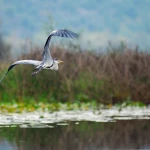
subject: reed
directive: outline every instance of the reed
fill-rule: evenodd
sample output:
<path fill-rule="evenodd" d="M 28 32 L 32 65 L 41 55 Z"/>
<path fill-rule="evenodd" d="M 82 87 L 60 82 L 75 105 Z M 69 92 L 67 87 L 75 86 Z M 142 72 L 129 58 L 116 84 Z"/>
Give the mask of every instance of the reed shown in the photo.
<path fill-rule="evenodd" d="M 31 75 L 33 68 L 32 66 L 16 66 L 4 79 L 0 87 L 0 101 L 31 101 L 40 102 L 38 101 L 47 102 L 57 101 L 64 102 L 73 102 L 77 101 L 82 102 L 94 101 L 106 104 L 122 102 L 125 100 L 140 101 L 147 104 L 150 102 L 150 91 L 149 93 L 150 85 L 150 54 L 147 52 L 142 52 L 137 49 L 124 48 L 124 50 L 116 51 L 109 52 L 104 54 L 97 54 L 93 52 L 87 51 L 82 52 L 74 50 L 70 51 L 59 47 L 53 47 L 51 51 L 52 51 L 52 55 L 59 59 L 64 60 L 64 64 L 60 64 L 59 71 L 43 70 L 33 78 Z M 22 55 L 19 59 L 35 59 L 40 60 L 42 51 L 37 47 L 36 50 L 32 51 L 28 54 Z M 2 64 L 0 70 L 1 77 L 10 63 L 8 64 Z"/>

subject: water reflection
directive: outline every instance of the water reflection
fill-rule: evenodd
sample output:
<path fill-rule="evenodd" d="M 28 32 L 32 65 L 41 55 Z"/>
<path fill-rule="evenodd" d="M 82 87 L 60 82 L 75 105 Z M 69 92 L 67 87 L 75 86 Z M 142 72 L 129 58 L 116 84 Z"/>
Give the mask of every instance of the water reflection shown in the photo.
<path fill-rule="evenodd" d="M 146 150 L 150 149 L 150 129 L 149 131 L 150 121 L 148 120 L 132 120 L 128 121 L 121 121 L 106 123 L 84 122 L 70 122 L 60 125 L 55 124 L 47 125 L 47 128 L 31 128 L 9 127 L 0 127 L 0 149 L 5 150 L 15 149 L 28 150 L 97 150 L 99 149 L 104 150 L 108 150 L 137 149 L 141 149 Z M 26 127 L 30 127 L 27 124 Z"/>

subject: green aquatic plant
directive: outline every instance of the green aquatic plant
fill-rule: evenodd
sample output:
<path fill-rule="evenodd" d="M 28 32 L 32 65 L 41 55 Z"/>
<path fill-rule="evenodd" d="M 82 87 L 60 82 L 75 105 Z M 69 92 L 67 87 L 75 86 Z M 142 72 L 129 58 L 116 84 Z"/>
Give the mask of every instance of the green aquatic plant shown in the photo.
<path fill-rule="evenodd" d="M 79 106 L 79 103 L 78 102 L 70 103 L 71 102 L 65 103 L 56 102 L 54 103 L 47 103 L 39 102 L 35 103 L 31 102 L 32 103 L 28 102 L 29 103 L 25 102 L 16 102 L 12 101 L 14 102 L 8 102 L 0 103 L 0 112 L 5 113 L 5 112 L 10 113 L 19 113 L 26 112 L 43 111 L 48 111 L 50 112 L 64 110 L 87 110 L 91 109 L 93 110 L 98 108 L 96 108 L 97 104 L 96 102 L 93 102 L 89 103 L 91 102 L 85 103 L 81 102 Z"/>

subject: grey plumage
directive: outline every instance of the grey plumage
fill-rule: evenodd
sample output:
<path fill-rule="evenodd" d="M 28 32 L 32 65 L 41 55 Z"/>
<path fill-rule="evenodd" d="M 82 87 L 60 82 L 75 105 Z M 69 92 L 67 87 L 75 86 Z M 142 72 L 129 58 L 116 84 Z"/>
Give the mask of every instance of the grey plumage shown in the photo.
<path fill-rule="evenodd" d="M 49 44 L 52 36 L 65 37 L 72 38 L 76 38 L 79 36 L 75 33 L 74 33 L 71 31 L 65 29 L 61 29 L 59 30 L 55 30 L 52 32 L 51 33 L 47 39 L 45 44 L 44 49 L 42 56 L 43 56 L 43 61 L 42 59 L 43 63 L 49 63 L 47 64 L 52 65 L 53 61 L 53 60 L 50 53 L 49 48 Z"/>
<path fill-rule="evenodd" d="M 46 41 L 42 55 L 42 61 L 34 60 L 20 60 L 15 62 L 11 65 L 10 66 L 7 71 L 3 76 L 0 81 L 1 84 L 1 82 L 7 73 L 15 66 L 19 64 L 25 64 L 37 66 L 35 69 L 35 72 L 32 73 L 32 77 L 33 76 L 43 69 L 59 70 L 58 69 L 58 64 L 63 61 L 61 61 L 57 59 L 53 59 L 50 53 L 49 47 L 50 41 L 52 36 L 64 37 L 71 38 L 77 38 L 78 36 L 77 34 L 71 31 L 65 29 L 61 29 L 59 30 L 55 30 L 51 32 Z"/>

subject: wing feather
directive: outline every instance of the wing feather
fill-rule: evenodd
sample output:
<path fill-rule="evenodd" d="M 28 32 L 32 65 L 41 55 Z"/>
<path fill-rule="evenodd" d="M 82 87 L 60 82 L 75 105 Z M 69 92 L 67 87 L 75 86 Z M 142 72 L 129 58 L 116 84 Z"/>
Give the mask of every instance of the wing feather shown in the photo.
<path fill-rule="evenodd" d="M 40 65 L 41 61 L 33 60 L 21 60 L 17 61 L 11 65 L 8 69 L 7 73 L 15 66 L 19 64 L 25 64 L 37 66 Z"/>
<path fill-rule="evenodd" d="M 41 61 L 33 60 L 21 60 L 17 61 L 11 65 L 9 67 L 7 71 L 2 77 L 0 80 L 0 84 L 1 82 L 7 73 L 15 66 L 19 64 L 25 64 L 37 66 L 41 64 Z"/>
<path fill-rule="evenodd" d="M 50 53 L 49 48 L 49 44 L 52 36 L 64 37 L 71 38 L 76 38 L 79 36 L 77 34 L 69 30 L 63 29 L 59 29 L 61 30 L 56 30 L 52 31 L 50 35 L 48 37 L 45 44 L 44 49 L 42 56 L 43 56 L 43 60 L 42 60 L 44 64 L 47 60 L 48 61 L 50 66 L 51 64 L 52 66 L 53 60 Z"/>

